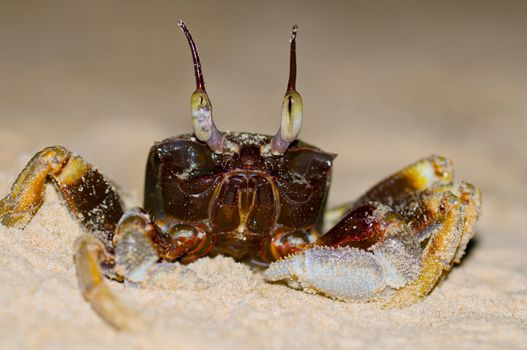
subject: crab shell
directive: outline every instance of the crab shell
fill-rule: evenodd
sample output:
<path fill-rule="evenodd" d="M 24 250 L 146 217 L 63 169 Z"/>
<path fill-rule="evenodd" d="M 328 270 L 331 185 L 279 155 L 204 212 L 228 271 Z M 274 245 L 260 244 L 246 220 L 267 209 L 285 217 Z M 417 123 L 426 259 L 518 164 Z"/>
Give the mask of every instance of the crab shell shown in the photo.
<path fill-rule="evenodd" d="M 313 242 L 322 230 L 324 211 L 329 188 L 332 162 L 336 156 L 300 141 L 295 141 L 282 156 L 274 156 L 266 150 L 270 136 L 246 133 L 225 133 L 227 139 L 238 146 L 235 151 L 216 154 L 205 144 L 196 140 L 192 135 L 184 135 L 158 142 L 150 150 L 146 172 L 144 208 L 164 230 L 169 231 L 174 224 L 204 224 L 212 236 L 212 254 L 221 254 L 231 256 L 239 260 L 270 261 L 271 257 L 261 253 L 263 242 L 271 238 L 271 233 L 281 230 L 285 232 L 304 232 L 307 243 Z"/>

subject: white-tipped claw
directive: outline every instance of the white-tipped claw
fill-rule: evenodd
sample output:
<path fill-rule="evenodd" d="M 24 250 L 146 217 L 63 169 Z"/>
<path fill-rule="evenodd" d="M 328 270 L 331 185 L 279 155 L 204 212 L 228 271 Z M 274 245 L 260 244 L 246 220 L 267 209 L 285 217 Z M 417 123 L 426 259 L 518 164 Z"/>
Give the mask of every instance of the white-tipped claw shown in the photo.
<path fill-rule="evenodd" d="M 336 248 L 318 246 L 306 250 L 300 253 L 272 263 L 265 272 L 265 279 L 269 281 L 298 281 L 303 290 L 318 292 L 334 298 L 351 300 L 366 301 L 383 295 L 383 291 L 387 288 L 384 276 L 383 268 L 371 253 L 355 248 L 344 247 Z"/>

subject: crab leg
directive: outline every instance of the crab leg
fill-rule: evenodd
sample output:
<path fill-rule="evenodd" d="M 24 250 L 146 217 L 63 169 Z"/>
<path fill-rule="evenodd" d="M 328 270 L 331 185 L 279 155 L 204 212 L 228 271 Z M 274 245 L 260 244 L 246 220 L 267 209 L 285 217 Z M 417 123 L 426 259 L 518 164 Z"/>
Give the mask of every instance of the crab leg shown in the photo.
<path fill-rule="evenodd" d="M 426 198 L 434 194 L 440 194 L 450 192 L 460 199 L 464 207 L 465 213 L 465 222 L 461 241 L 457 250 L 454 262 L 458 263 L 463 255 L 466 247 L 475 232 L 474 227 L 480 214 L 481 200 L 481 195 L 478 189 L 474 186 L 465 182 L 452 182 L 454 170 L 452 162 L 444 157 L 433 155 L 414 163 L 385 179 L 373 187 L 354 203 L 344 205 L 328 211 L 325 216 L 328 220 L 327 226 L 333 227 L 341 216 L 355 207 L 368 201 L 377 201 L 388 206 L 403 216 L 410 226 L 422 236 L 426 232 L 430 233 L 429 227 L 433 227 L 433 220 L 438 220 L 434 212 L 426 209 Z M 421 208 L 417 208 L 417 203 L 421 203 Z"/>
<path fill-rule="evenodd" d="M 132 282 L 142 282 L 146 277 L 147 270 L 161 258 L 168 261 L 178 260 L 184 263 L 189 263 L 207 254 L 212 246 L 209 238 L 203 226 L 179 224 L 174 225 L 167 231 L 162 230 L 142 208 L 133 208 L 126 213 L 119 222 L 114 239 L 116 266 L 117 274 Z"/>
<path fill-rule="evenodd" d="M 327 210 L 324 215 L 324 221 L 326 230 L 336 225 L 341 218 L 353 209 L 369 201 L 379 202 L 396 210 L 403 207 L 406 203 L 405 199 L 410 195 L 435 187 L 452 184 L 453 175 L 453 166 L 451 161 L 443 157 L 435 155 L 431 155 L 412 164 L 386 178 L 374 186 L 367 192 L 357 200 Z"/>
<path fill-rule="evenodd" d="M 475 233 L 475 226 L 478 219 L 481 214 L 481 194 L 478 188 L 466 182 L 459 183 L 454 183 L 449 185 L 441 186 L 429 190 L 434 193 L 439 193 L 450 192 L 460 199 L 464 207 L 464 212 L 465 214 L 463 231 L 460 243 L 457 249 L 453 262 L 457 264 L 459 263 L 461 258 L 464 254 L 468 243 Z"/>
<path fill-rule="evenodd" d="M 454 257 L 462 238 L 465 213 L 465 209 L 460 200 L 450 193 L 442 199 L 440 206 L 444 206 L 446 212 L 444 221 L 440 227 L 430 236 L 429 241 L 423 253 L 422 262 L 423 267 L 421 272 L 417 279 L 410 284 L 399 290 L 395 296 L 387 302 L 386 306 L 407 306 L 417 301 L 428 294 L 435 285 L 443 273 L 451 268 Z"/>
<path fill-rule="evenodd" d="M 402 204 L 406 204 L 406 199 L 411 196 L 425 190 L 442 185 L 447 185 L 452 183 L 453 177 L 453 165 L 451 161 L 443 157 L 435 155 L 431 155 L 412 164 L 397 172 L 383 180 L 374 186 L 355 202 L 355 206 L 371 201 L 379 202 L 390 207 L 398 212 Z"/>
<path fill-rule="evenodd" d="M 428 191 L 430 194 L 424 198 L 422 203 L 426 206 L 430 222 L 427 226 L 435 229 L 425 231 L 426 235 L 420 234 L 420 240 L 427 241 L 422 257 L 423 269 L 417 279 L 397 292 L 393 298 L 387 302 L 386 306 L 407 306 L 426 296 L 433 288 L 444 273 L 448 271 L 454 264 L 458 263 L 464 252 L 469 240 L 473 237 L 475 224 L 480 214 L 480 193 L 478 189 L 468 183 L 461 183 L 434 188 Z"/>
<path fill-rule="evenodd" d="M 83 295 L 97 313 L 107 322 L 119 330 L 138 330 L 144 328 L 146 324 L 137 314 L 122 304 L 116 296 L 112 294 L 104 282 L 101 264 L 108 263 L 114 266 L 116 277 L 135 283 L 140 283 L 148 280 L 150 269 L 162 258 L 173 260 L 182 256 L 187 259 L 194 259 L 197 254 L 206 254 L 208 251 L 204 244 L 207 240 L 203 237 L 195 237 L 192 233 L 199 233 L 184 225 L 179 225 L 168 233 L 160 229 L 142 208 L 134 208 L 125 213 L 117 225 L 116 233 L 114 237 L 115 257 L 108 255 L 103 244 L 91 235 L 86 235 L 78 239 L 75 245 L 75 263 L 79 285 Z M 180 226 L 185 226 L 186 231 Z"/>
<path fill-rule="evenodd" d="M 0 203 L 0 222 L 7 226 L 25 226 L 34 216 L 42 204 L 45 184 L 49 179 L 53 182 L 73 215 L 92 233 L 76 240 L 74 257 L 79 286 L 84 297 L 101 317 L 118 329 L 138 329 L 142 322 L 113 296 L 105 284 L 101 264 L 114 265 L 113 257 L 108 254 L 108 248 L 112 248 L 114 232 L 123 211 L 119 197 L 111 184 L 92 166 L 76 155 L 61 147 L 49 147 L 36 154 L 29 162 L 15 182 L 10 192 Z"/>
<path fill-rule="evenodd" d="M 64 199 L 71 213 L 90 231 L 96 234 L 107 246 L 111 246 L 111 242 L 116 225 L 123 212 L 120 199 L 112 185 L 91 165 L 78 156 L 60 146 L 46 148 L 35 155 L 20 174 L 12 187 L 10 192 L 0 203 L 0 223 L 9 226 L 23 227 L 30 222 L 42 204 L 45 185 L 48 180 L 52 180 L 60 194 Z"/>
<path fill-rule="evenodd" d="M 110 291 L 104 281 L 104 277 L 101 271 L 101 264 L 110 258 L 106 255 L 105 248 L 101 242 L 91 235 L 85 235 L 78 238 L 75 243 L 75 251 L 74 258 L 79 286 L 84 297 L 90 304 L 95 311 L 106 321 L 115 328 L 121 330 L 129 330 L 136 331 L 145 328 L 146 324 L 137 314 L 122 304 Z"/>
<path fill-rule="evenodd" d="M 117 225 L 116 233 L 113 240 L 115 257 L 108 257 L 101 242 L 92 236 L 80 237 L 76 244 L 75 260 L 79 285 L 85 298 L 102 318 L 117 329 L 130 330 L 138 330 L 145 327 L 146 323 L 137 315 L 125 306 L 112 294 L 104 283 L 104 279 L 101 270 L 101 263 L 109 261 L 114 267 L 117 278 L 122 278 L 133 283 L 140 283 L 148 281 L 150 269 L 162 258 L 166 260 L 174 260 L 178 258 L 185 263 L 190 262 L 208 253 L 210 246 L 208 236 L 201 231 L 199 225 L 195 227 L 188 225 L 174 225 L 167 233 L 158 226 L 142 208 L 134 208 L 125 213 Z"/>

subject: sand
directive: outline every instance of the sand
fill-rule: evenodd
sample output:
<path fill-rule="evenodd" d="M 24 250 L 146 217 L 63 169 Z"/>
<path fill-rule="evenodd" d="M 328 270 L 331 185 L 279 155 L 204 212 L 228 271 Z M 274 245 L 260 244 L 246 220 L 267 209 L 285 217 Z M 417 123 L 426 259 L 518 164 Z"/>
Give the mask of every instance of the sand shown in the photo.
<path fill-rule="evenodd" d="M 465 258 L 431 294 L 420 303 L 404 309 L 387 310 L 374 303 L 363 304 L 339 302 L 317 295 L 309 295 L 284 286 L 265 283 L 260 274 L 228 257 L 206 258 L 188 266 L 176 265 L 173 271 L 160 277 L 158 286 L 143 288 L 109 282 L 111 289 L 152 324 L 152 328 L 135 335 L 117 332 L 102 321 L 82 298 L 77 287 L 72 258 L 72 243 L 83 231 L 66 210 L 53 187 L 49 185 L 46 191 L 46 202 L 25 230 L 0 228 L 0 281 L 2 286 L 0 293 L 0 348 L 90 348 L 103 346 L 115 349 L 145 348 L 198 349 L 274 349 L 383 348 L 398 348 L 402 346 L 414 348 L 524 348 L 527 341 L 527 270 L 526 239 L 520 224 L 525 228 L 524 208 L 513 208 L 493 197 L 485 197 L 485 218 L 478 226 L 478 236 Z M 509 227 L 503 226 L 503 212 L 517 222 Z"/>
<path fill-rule="evenodd" d="M 177 265 L 153 287 L 142 288 L 110 282 L 109 287 L 133 309 L 151 322 L 152 328 L 138 334 L 119 333 L 105 324 L 82 298 L 77 286 L 72 259 L 72 242 L 83 232 L 61 203 L 53 188 L 47 188 L 45 204 L 24 231 L 0 227 L 0 349 L 9 349 L 339 349 L 391 348 L 527 349 L 527 121 L 527 77 L 525 70 L 527 24 L 525 3 L 484 1 L 398 2 L 341 2 L 325 3 L 218 1 L 183 2 L 169 1 L 143 2 L 53 0 L 6 2 L 1 5 L 0 116 L 0 197 L 4 195 L 28 159 L 44 146 L 62 144 L 83 156 L 130 193 L 129 205 L 141 204 L 145 158 L 153 141 L 190 131 L 189 100 L 193 88 L 190 55 L 175 22 L 183 16 L 197 40 L 219 129 L 275 133 L 287 75 L 288 31 L 292 23 L 299 24 L 299 90 L 303 95 L 305 118 L 300 138 L 337 154 L 329 202 L 334 205 L 351 200 L 389 173 L 433 152 L 453 159 L 458 177 L 478 185 L 483 193 L 483 215 L 466 256 L 423 302 L 404 309 L 384 310 L 377 304 L 344 303 L 264 282 L 261 275 L 228 258 L 203 259 L 186 267 Z"/>

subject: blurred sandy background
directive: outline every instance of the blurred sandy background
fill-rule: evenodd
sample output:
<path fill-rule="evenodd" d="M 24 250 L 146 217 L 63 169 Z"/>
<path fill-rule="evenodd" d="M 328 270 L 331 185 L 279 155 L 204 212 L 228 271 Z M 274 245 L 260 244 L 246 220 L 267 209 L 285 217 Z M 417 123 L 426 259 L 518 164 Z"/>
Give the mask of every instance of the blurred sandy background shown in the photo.
<path fill-rule="evenodd" d="M 512 247 L 518 250 L 499 252 L 503 266 L 512 266 L 524 274 L 517 291 L 524 299 L 510 308 L 518 310 L 520 328 L 525 331 L 527 272 L 515 252 L 527 249 L 527 140 L 527 2 L 501 1 L 340 1 L 309 2 L 263 1 L 14 1 L 0 0 L 0 195 L 31 154 L 48 145 L 61 144 L 84 156 L 111 178 L 141 199 L 146 154 L 153 141 L 190 131 L 189 101 L 194 85 L 191 57 L 186 41 L 176 25 L 179 18 L 184 19 L 191 30 L 199 48 L 217 125 L 222 129 L 274 133 L 278 128 L 280 107 L 288 75 L 288 40 L 291 24 L 298 24 L 298 89 L 303 96 L 305 116 L 301 138 L 337 154 L 330 202 L 334 204 L 352 199 L 377 180 L 408 163 L 434 152 L 451 158 L 457 166 L 457 176 L 479 185 L 484 193 L 484 210 L 477 247 L 487 253 L 468 257 L 482 262 L 492 249 Z"/>
<path fill-rule="evenodd" d="M 347 200 L 370 182 L 355 185 L 353 178 L 366 171 L 383 175 L 403 164 L 430 153 L 442 153 L 452 158 L 458 166 L 458 173 L 492 192 L 504 186 L 512 195 L 527 177 L 527 143 L 524 139 L 527 122 L 527 4 L 523 2 L 464 1 L 444 2 L 326 2 L 106 1 L 4 1 L 0 5 L 0 131 L 10 136 L 0 138 L 1 146 L 33 153 L 45 145 L 62 144 L 85 156 L 111 177 L 129 189 L 142 189 L 144 161 L 152 141 L 190 131 L 189 101 L 194 85 L 191 57 L 184 38 L 177 28 L 177 18 L 183 18 L 192 30 L 201 53 L 208 90 L 212 100 L 217 123 L 222 129 L 274 133 L 278 127 L 280 107 L 288 73 L 288 36 L 292 23 L 300 26 L 298 42 L 299 70 L 298 86 L 304 98 L 305 118 L 301 138 L 327 150 L 340 153 L 335 169 L 334 201 Z M 489 176 L 489 169 L 473 169 L 484 163 L 499 170 L 499 176 Z M 498 178 L 504 173 L 517 182 L 504 183 Z M 11 160 L 1 160 L 0 169 L 9 166 Z M 349 139 L 358 140 L 352 148 L 346 146 Z"/>

